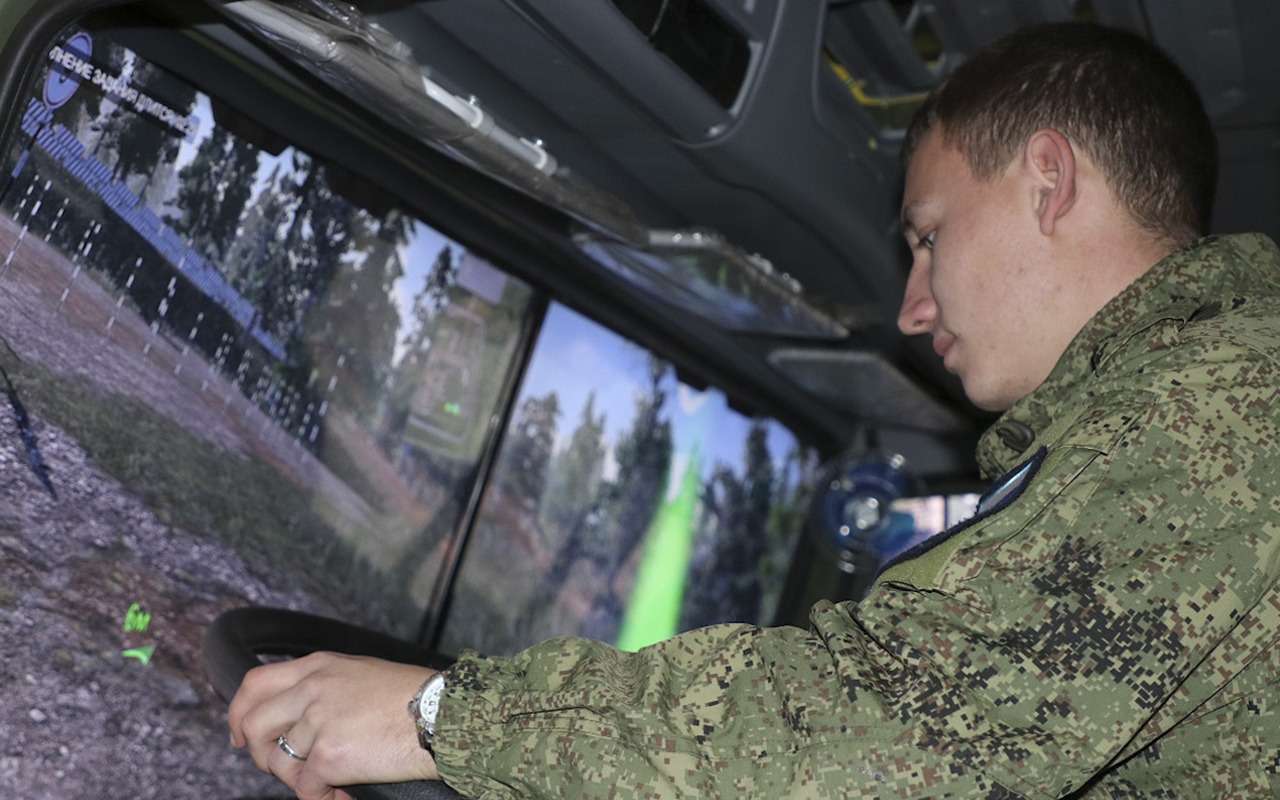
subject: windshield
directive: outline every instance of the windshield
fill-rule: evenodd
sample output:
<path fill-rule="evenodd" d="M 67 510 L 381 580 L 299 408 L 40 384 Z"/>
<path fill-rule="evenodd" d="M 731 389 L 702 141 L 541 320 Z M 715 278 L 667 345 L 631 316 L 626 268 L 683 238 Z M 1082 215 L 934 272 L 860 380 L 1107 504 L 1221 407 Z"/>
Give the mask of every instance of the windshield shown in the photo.
<path fill-rule="evenodd" d="M 715 389 L 697 389 L 679 380 L 671 365 L 565 307 L 555 305 L 546 318 L 522 386 L 492 479 L 487 486 L 443 630 L 442 650 L 455 653 L 468 646 L 492 654 L 510 654 L 555 635 L 587 636 L 632 651 L 693 628 L 725 621 L 771 623 L 807 508 L 818 459 L 776 420 L 749 417 L 729 407 L 727 396 Z"/>
<path fill-rule="evenodd" d="M 12 740 L 23 796 L 96 797 L 103 788 L 174 784 L 169 768 L 181 770 L 194 798 L 274 791 L 278 785 L 226 748 L 225 706 L 204 683 L 198 650 L 205 625 L 224 609 L 253 604 L 305 609 L 414 639 L 457 524 L 530 315 L 531 290 L 343 169 L 257 131 L 249 120 L 110 40 L 77 31 L 50 50 L 50 71 L 25 110 L 18 141 L 8 154 L 0 218 L 0 357 L 6 397 L 0 404 L 0 457 L 4 464 L 0 522 L 7 706 L 20 710 Z M 115 743 L 85 749 L 86 735 Z"/>
<path fill-rule="evenodd" d="M 506 653 L 553 633 L 588 634 L 632 649 L 684 629 L 719 621 L 770 622 L 794 551 L 817 457 L 780 423 L 739 413 L 719 390 L 694 387 L 667 362 L 542 294 L 342 164 L 297 147 L 233 105 L 205 93 L 105 35 L 79 29 L 54 44 L 0 175 L 0 542 L 0 629 L 7 644 L 0 783 L 19 796 L 275 797 L 280 785 L 227 745 L 226 707 L 205 681 L 199 648 L 208 623 L 228 609 L 257 604 L 320 613 L 454 653 L 466 647 Z"/>

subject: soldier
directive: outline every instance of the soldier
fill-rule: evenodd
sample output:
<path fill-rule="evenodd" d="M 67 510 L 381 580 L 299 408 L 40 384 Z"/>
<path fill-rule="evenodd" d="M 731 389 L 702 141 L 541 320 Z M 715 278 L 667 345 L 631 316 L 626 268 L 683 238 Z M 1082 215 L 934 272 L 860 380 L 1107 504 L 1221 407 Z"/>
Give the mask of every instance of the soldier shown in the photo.
<path fill-rule="evenodd" d="M 632 655 L 584 639 L 556 639 L 501 660 L 466 652 L 442 679 L 418 668 L 325 654 L 253 670 L 230 708 L 232 739 L 305 799 L 330 797 L 333 784 L 438 777 L 470 797 L 1141 797 L 1280 797 L 1280 441 L 1280 251 L 1262 235 L 1200 238 L 1209 215 L 1217 159 L 1212 131 L 1192 85 L 1167 58 L 1137 36 L 1092 26 L 1065 23 L 1018 32 L 973 57 L 931 95 L 908 130 L 903 227 L 914 257 L 898 324 L 906 335 L 925 334 L 976 405 L 1005 413 L 979 443 L 979 466 L 996 479 L 973 519 L 929 541 L 889 567 L 862 603 L 818 603 L 808 629 L 721 625 L 686 633 Z"/>

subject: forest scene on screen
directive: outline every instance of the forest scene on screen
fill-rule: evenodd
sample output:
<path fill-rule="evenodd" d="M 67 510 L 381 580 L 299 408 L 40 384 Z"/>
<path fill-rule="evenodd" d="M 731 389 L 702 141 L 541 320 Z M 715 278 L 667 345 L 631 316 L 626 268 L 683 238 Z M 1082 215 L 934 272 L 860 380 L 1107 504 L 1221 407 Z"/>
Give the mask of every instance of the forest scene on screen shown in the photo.
<path fill-rule="evenodd" d="M 27 104 L 0 178 L 0 543 L 0 636 L 16 645 L 6 657 L 0 784 L 12 796 L 244 796 L 278 787 L 226 744 L 225 707 L 205 682 L 198 649 L 206 625 L 225 609 L 253 604 L 305 609 L 414 639 L 472 484 L 496 406 L 525 328 L 531 291 L 408 212 L 385 193 L 336 164 L 314 157 L 119 44 L 77 31 L 49 49 L 47 70 Z"/>
<path fill-rule="evenodd" d="M 554 635 L 582 635 L 634 650 L 685 630 L 721 622 L 771 623 L 808 502 L 818 458 L 778 422 L 734 411 L 718 389 L 697 390 L 679 381 L 672 366 L 571 310 L 553 305 L 543 327 L 467 548 L 445 626 L 442 646 L 447 653 L 470 647 L 488 653 L 511 653 Z M 496 598 L 492 586 L 504 587 Z"/>

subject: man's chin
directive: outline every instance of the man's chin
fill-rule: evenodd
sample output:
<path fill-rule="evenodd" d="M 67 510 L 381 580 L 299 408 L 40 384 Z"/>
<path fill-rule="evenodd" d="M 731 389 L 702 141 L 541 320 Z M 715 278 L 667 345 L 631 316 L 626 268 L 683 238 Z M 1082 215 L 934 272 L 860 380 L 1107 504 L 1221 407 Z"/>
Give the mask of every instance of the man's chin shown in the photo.
<path fill-rule="evenodd" d="M 1003 412 L 1009 409 L 1018 398 L 1014 397 L 1009 397 L 1007 392 L 1001 392 L 998 387 L 994 387 L 984 383 L 969 374 L 957 373 L 960 378 L 966 396 L 972 404 L 983 411 L 992 412 Z"/>

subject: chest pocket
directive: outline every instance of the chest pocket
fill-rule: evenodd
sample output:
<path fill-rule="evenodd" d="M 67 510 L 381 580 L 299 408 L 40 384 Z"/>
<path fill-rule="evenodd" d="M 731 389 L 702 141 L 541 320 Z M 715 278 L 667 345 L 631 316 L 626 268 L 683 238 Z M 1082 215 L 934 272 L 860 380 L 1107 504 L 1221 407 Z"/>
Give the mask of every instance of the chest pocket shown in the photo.
<path fill-rule="evenodd" d="M 1034 454 L 992 485 L 974 516 L 926 543 L 931 548 L 907 554 L 883 573 L 881 580 L 948 592 L 956 592 L 990 566 L 1013 571 L 1032 568 L 1053 557 L 1082 511 L 1088 507 L 1106 472 L 1107 457 L 1140 418 L 1140 409 L 1094 409 L 1076 420 L 1051 444 L 1040 446 Z"/>
<path fill-rule="evenodd" d="M 1140 424 L 1146 408 L 1131 407 L 1111 409 L 1099 408 L 1088 412 L 1068 428 L 1050 449 L 1042 467 L 1018 500 L 990 518 L 982 530 L 959 546 L 944 571 L 938 575 L 942 587 L 958 588 L 991 567 L 1013 572 L 1036 568 L 1054 557 L 1077 523 L 1081 514 L 1097 502 L 1095 492 L 1104 480 L 1112 456 L 1127 434 Z"/>

